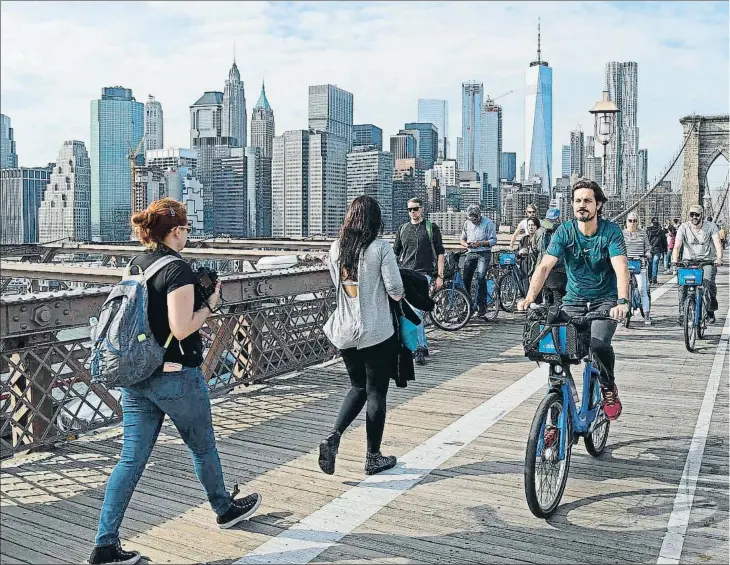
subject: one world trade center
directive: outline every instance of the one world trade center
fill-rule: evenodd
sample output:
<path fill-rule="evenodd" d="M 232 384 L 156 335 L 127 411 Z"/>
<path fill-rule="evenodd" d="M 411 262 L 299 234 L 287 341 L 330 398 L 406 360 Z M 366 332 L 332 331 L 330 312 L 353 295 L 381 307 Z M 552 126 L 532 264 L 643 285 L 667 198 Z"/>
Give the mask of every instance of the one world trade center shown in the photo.
<path fill-rule="evenodd" d="M 540 26 L 538 22 L 538 41 L 537 60 L 531 62 L 526 72 L 525 105 L 525 182 L 530 184 L 535 176 L 540 177 L 542 184 L 542 193 L 550 194 L 552 171 L 552 69 L 547 62 L 541 59 L 540 36 Z"/>

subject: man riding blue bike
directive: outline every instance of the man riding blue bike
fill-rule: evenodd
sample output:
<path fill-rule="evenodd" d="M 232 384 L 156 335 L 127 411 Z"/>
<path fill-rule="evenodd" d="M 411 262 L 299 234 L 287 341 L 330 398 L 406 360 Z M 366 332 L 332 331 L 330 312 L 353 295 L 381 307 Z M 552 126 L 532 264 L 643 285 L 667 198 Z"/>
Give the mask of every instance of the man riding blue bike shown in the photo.
<path fill-rule="evenodd" d="M 535 301 L 553 268 L 563 257 L 568 281 L 562 309 L 570 316 L 580 316 L 590 312 L 610 310 L 611 320 L 594 320 L 591 324 L 591 347 L 600 368 L 600 381 L 604 403 L 604 411 L 608 420 L 614 420 L 620 416 L 622 409 L 614 376 L 615 356 L 611 341 L 616 329 L 617 323 L 625 318 L 629 306 L 628 297 L 629 275 L 624 237 L 619 226 L 600 217 L 607 199 L 599 185 L 593 181 L 583 179 L 576 182 L 572 190 L 572 202 L 575 219 L 560 225 L 553 236 L 545 255 L 535 271 L 526 298 L 518 303 L 518 310 L 525 310 Z"/>
<path fill-rule="evenodd" d="M 723 251 L 717 226 L 708 220 L 704 220 L 704 208 L 698 204 L 693 204 L 689 210 L 690 221 L 682 224 L 677 231 L 673 253 L 672 261 L 675 265 L 679 261 L 680 251 L 684 261 L 693 260 L 714 261 L 716 265 L 707 265 L 703 267 L 704 274 L 703 283 L 707 290 L 709 301 L 709 306 L 707 314 L 707 321 L 711 324 L 715 322 L 715 317 L 714 313 L 718 307 L 716 296 L 717 292 L 715 281 L 718 266 L 722 265 L 722 255 Z M 681 286 L 678 293 L 679 303 L 679 312 L 678 325 L 682 325 L 684 321 L 684 304 L 687 292 L 687 287 Z"/>

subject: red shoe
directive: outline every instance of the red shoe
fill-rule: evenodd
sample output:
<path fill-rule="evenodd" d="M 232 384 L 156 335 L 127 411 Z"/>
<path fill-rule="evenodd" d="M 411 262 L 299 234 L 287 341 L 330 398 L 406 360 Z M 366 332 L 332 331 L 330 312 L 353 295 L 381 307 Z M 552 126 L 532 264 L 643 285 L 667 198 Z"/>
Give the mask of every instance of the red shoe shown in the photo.
<path fill-rule="evenodd" d="M 622 405 L 618 393 L 617 386 L 614 384 L 613 390 L 602 389 L 602 391 L 604 402 L 604 412 L 607 418 L 612 421 L 617 419 L 621 415 L 622 409 Z"/>

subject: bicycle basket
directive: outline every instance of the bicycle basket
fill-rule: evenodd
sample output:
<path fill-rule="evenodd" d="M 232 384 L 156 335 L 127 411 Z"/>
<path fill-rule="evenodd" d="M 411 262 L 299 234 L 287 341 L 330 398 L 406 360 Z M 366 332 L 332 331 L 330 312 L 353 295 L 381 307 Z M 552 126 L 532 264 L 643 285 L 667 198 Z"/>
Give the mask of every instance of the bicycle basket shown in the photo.
<path fill-rule="evenodd" d="M 703 269 L 699 268 L 678 268 L 678 284 L 681 286 L 692 286 L 701 285 L 703 281 Z"/>
<path fill-rule="evenodd" d="M 512 265 L 516 265 L 516 255 L 513 253 L 502 253 L 499 257 L 499 263 L 501 266 Z"/>
<path fill-rule="evenodd" d="M 534 361 L 541 361 L 545 362 L 567 360 L 573 363 L 578 363 L 589 354 L 590 338 L 590 332 L 586 329 L 579 331 L 574 324 L 563 324 L 555 326 L 546 330 L 544 323 L 538 320 L 532 321 L 527 320 L 525 324 L 523 335 L 523 344 L 525 351 L 525 356 Z M 558 335 L 558 349 L 553 338 L 554 332 Z"/>
<path fill-rule="evenodd" d="M 641 260 L 636 259 L 630 259 L 629 261 L 628 259 L 628 264 L 629 272 L 633 274 L 640 274 L 641 272 Z"/>

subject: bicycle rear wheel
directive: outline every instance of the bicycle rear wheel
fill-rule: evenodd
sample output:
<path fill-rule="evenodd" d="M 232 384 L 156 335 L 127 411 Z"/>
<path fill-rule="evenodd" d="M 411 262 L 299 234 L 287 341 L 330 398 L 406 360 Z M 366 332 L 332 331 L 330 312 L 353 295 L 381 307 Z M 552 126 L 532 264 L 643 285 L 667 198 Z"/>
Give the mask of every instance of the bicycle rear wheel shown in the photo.
<path fill-rule="evenodd" d="M 695 323 L 695 311 L 696 299 L 694 295 L 688 295 L 685 301 L 684 316 L 684 336 L 686 349 L 690 352 L 694 351 L 697 334 L 697 327 Z"/>
<path fill-rule="evenodd" d="M 470 297 L 462 290 L 458 288 L 442 288 L 435 293 L 432 298 L 435 304 L 433 311 L 431 313 L 431 319 L 436 326 L 441 329 L 447 331 L 455 331 L 464 327 L 468 322 L 472 314 L 472 305 Z"/>
<path fill-rule="evenodd" d="M 499 299 L 501 308 L 507 312 L 512 312 L 515 310 L 518 296 L 518 291 L 517 284 L 512 273 L 508 272 L 502 275 L 498 282 L 499 288 Z"/>
<path fill-rule="evenodd" d="M 567 482 L 572 446 L 572 429 L 570 416 L 568 413 L 566 429 L 561 431 L 558 427 L 558 421 L 565 407 L 560 393 L 552 390 L 541 402 L 533 419 L 528 439 L 525 459 L 524 478 L 525 493 L 529 508 L 536 517 L 547 518 L 555 512 L 560 502 Z M 559 461 L 559 452 L 561 444 L 566 455 Z"/>
<path fill-rule="evenodd" d="M 498 288 L 498 281 L 494 274 L 488 273 L 485 279 L 487 298 L 486 310 L 485 312 L 484 319 L 490 322 L 496 320 L 500 309 L 500 294 Z"/>

